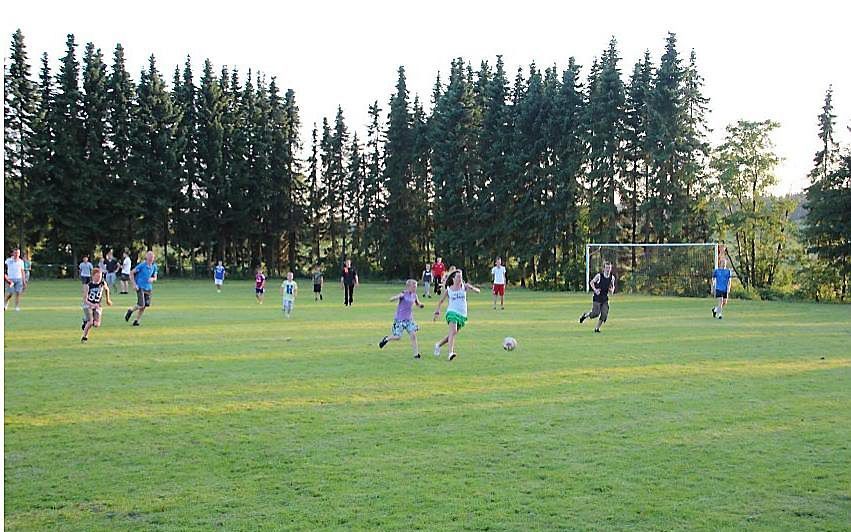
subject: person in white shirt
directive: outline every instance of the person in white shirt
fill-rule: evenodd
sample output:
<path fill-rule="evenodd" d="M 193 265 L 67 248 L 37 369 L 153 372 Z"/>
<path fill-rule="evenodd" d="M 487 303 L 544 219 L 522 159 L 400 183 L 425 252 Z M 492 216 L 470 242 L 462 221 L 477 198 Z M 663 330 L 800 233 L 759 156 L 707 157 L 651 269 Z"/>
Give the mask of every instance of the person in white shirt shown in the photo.
<path fill-rule="evenodd" d="M 455 347 L 455 340 L 458 333 L 466 324 L 468 319 L 467 308 L 467 291 L 471 290 L 478 293 L 480 289 L 463 281 L 463 271 L 459 269 L 449 275 L 446 284 L 446 289 L 438 303 L 433 320 L 436 321 L 440 314 L 440 310 L 444 301 L 448 299 L 448 304 L 445 319 L 449 329 L 447 335 L 434 345 L 434 356 L 440 356 L 441 348 L 444 344 L 449 344 L 449 353 L 448 360 L 452 361 L 456 356 Z"/>
<path fill-rule="evenodd" d="M 5 274 L 8 279 L 8 286 L 4 304 L 4 310 L 8 308 L 9 302 L 14 294 L 15 300 L 15 311 L 20 311 L 20 300 L 22 292 L 26 289 L 26 279 L 24 275 L 24 263 L 20 256 L 20 250 L 16 247 L 12 252 L 10 257 L 5 262 Z"/>
<path fill-rule="evenodd" d="M 295 299 L 297 296 L 298 288 L 297 284 L 294 280 L 294 276 L 293 272 L 288 272 L 286 280 L 284 280 L 281 286 L 280 291 L 282 298 L 282 311 L 286 318 L 290 318 L 292 313 Z"/>
<path fill-rule="evenodd" d="M 121 271 L 120 275 L 121 287 L 120 294 L 128 294 L 128 284 L 130 279 L 130 275 L 132 264 L 131 260 L 126 250 L 123 254 L 123 259 L 121 265 Z"/>
<path fill-rule="evenodd" d="M 506 282 L 506 268 L 502 265 L 502 261 L 501 257 L 496 257 L 495 266 L 492 268 L 491 273 L 493 277 L 493 309 L 495 309 L 498 296 L 500 300 L 501 309 L 504 310 L 504 301 Z"/>

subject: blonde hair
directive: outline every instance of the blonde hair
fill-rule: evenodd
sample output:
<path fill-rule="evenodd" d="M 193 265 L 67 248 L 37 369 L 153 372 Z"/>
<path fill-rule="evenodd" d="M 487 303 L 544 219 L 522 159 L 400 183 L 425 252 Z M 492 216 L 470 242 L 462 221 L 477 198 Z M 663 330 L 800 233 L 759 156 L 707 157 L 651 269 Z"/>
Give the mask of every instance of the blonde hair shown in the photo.
<path fill-rule="evenodd" d="M 415 286 L 417 285 L 417 281 L 414 279 L 408 279 L 406 282 L 406 287 Z"/>

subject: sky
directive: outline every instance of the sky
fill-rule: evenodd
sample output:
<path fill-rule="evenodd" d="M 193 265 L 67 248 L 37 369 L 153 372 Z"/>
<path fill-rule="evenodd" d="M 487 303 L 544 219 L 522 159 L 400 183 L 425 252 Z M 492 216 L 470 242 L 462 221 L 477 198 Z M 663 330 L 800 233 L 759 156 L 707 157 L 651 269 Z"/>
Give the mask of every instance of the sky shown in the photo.
<path fill-rule="evenodd" d="M 350 130 L 366 132 L 368 105 L 377 100 L 386 113 L 399 65 L 405 66 L 409 92 L 428 103 L 437 72 L 446 73 L 453 57 L 462 57 L 476 65 L 502 54 L 511 80 L 518 67 L 534 62 L 541 68 L 554 65 L 563 70 L 574 55 L 586 75 L 593 58 L 600 55 L 613 35 L 618 41 L 625 83 L 634 63 L 648 50 L 657 64 L 669 31 L 677 33 L 679 50 L 686 60 L 691 49 L 696 51 L 699 71 L 705 79 L 704 93 L 710 100 L 711 143 L 721 143 L 726 125 L 741 119 L 778 121 L 782 127 L 772 136 L 781 161 L 775 193 L 784 194 L 804 189 L 817 145 L 818 120 L 827 87 L 832 84 L 839 140 L 847 146 L 851 139 L 851 82 L 849 26 L 851 3 L 814 0 L 805 2 L 733 1 L 643 1 L 567 2 L 479 0 L 383 1 L 236 2 L 171 0 L 58 2 L 53 0 L 7 3 L 2 9 L 0 28 L 8 43 L 17 27 L 23 31 L 35 76 L 41 52 L 48 52 L 54 71 L 64 50 L 66 33 L 74 33 L 81 53 L 86 42 L 92 41 L 110 61 L 116 42 L 124 45 L 128 67 L 135 80 L 152 53 L 167 80 L 189 54 L 197 77 L 206 57 L 220 70 L 222 65 L 276 76 L 281 86 L 294 89 L 301 114 L 306 147 L 312 125 L 326 115 L 331 121 L 340 105 Z"/>

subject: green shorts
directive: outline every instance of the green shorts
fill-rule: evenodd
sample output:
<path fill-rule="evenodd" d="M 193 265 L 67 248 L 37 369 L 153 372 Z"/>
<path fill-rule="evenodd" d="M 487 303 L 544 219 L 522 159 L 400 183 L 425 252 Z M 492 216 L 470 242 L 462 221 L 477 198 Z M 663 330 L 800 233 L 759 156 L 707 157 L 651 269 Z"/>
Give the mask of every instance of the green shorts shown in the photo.
<path fill-rule="evenodd" d="M 462 329 L 466 325 L 467 317 L 463 316 L 458 313 L 454 311 L 448 311 L 445 316 L 446 324 L 455 323 L 458 330 Z"/>

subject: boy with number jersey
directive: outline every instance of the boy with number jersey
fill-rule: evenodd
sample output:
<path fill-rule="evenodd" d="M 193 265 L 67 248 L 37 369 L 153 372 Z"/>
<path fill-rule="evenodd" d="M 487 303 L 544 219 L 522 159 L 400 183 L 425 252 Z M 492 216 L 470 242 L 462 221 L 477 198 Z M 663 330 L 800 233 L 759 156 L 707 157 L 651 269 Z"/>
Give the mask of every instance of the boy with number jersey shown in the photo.
<path fill-rule="evenodd" d="M 140 326 L 140 321 L 146 309 L 151 306 L 152 283 L 157 280 L 158 269 L 154 259 L 154 252 L 148 251 L 145 256 L 145 260 L 130 271 L 130 280 L 137 295 L 137 301 L 135 306 L 127 310 L 124 317 L 127 322 L 135 311 L 137 316 L 132 325 L 135 326 Z"/>
<path fill-rule="evenodd" d="M 221 260 L 219 260 L 217 264 L 214 268 L 214 283 L 218 293 L 221 293 L 221 290 L 225 276 L 226 270 Z"/>
<path fill-rule="evenodd" d="M 282 283 L 280 291 L 282 296 L 282 310 L 286 318 L 290 318 L 293 310 L 294 303 L 298 290 L 297 283 L 293 280 L 294 276 L 292 272 L 288 272 L 286 280 Z"/>
<path fill-rule="evenodd" d="M 612 264 L 607 261 L 604 265 L 603 271 L 596 274 L 591 280 L 589 284 L 594 293 L 592 300 L 592 311 L 583 313 L 579 319 L 580 324 L 584 322 L 587 318 L 595 318 L 599 316 L 599 320 L 594 330 L 595 333 L 601 333 L 600 328 L 607 320 L 609 308 L 608 299 L 610 294 L 614 293 L 615 289 L 615 278 L 612 272 Z"/>
<path fill-rule="evenodd" d="M 731 273 L 726 264 L 726 258 L 722 257 L 719 262 L 719 267 L 713 271 L 712 284 L 712 290 L 717 301 L 716 305 L 712 310 L 713 316 L 719 319 L 723 318 L 722 313 L 729 294 Z"/>
<path fill-rule="evenodd" d="M 257 302 L 262 305 L 264 299 L 266 280 L 266 276 L 262 273 L 262 269 L 258 267 L 255 272 L 255 294 Z"/>
<path fill-rule="evenodd" d="M 81 342 L 87 342 L 89 332 L 91 328 L 100 326 L 102 313 L 101 306 L 101 302 L 104 297 L 107 305 L 111 306 L 112 302 L 110 296 L 110 292 L 108 284 L 104 282 L 102 273 L 99 268 L 94 268 L 92 272 L 92 278 L 90 282 L 84 285 L 82 290 L 84 318 L 82 326 L 83 334 L 81 338 Z"/>
<path fill-rule="evenodd" d="M 462 270 L 458 269 L 448 276 L 445 291 L 438 303 L 438 306 L 434 314 L 434 321 L 440 314 L 440 309 L 444 300 L 449 300 L 445 317 L 449 330 L 448 335 L 434 345 L 434 356 L 440 356 L 441 348 L 444 344 L 449 344 L 449 355 L 448 360 L 452 361 L 456 356 L 455 347 L 455 340 L 457 335 L 467 322 L 467 289 L 479 293 L 480 289 L 468 283 L 464 283 Z"/>
<path fill-rule="evenodd" d="M 497 297 L 499 297 L 501 309 L 504 310 L 504 300 L 506 281 L 506 268 L 502 265 L 502 261 L 501 257 L 496 257 L 495 266 L 492 268 L 491 273 L 493 277 L 493 308 L 495 311 L 496 307 Z"/>
<path fill-rule="evenodd" d="M 89 259 L 87 255 L 82 256 L 82 261 L 79 265 L 79 271 L 80 279 L 82 284 L 88 284 L 91 280 L 93 266 Z"/>
<path fill-rule="evenodd" d="M 314 268 L 312 276 L 313 280 L 313 288 L 314 298 L 315 302 L 323 299 L 322 291 L 324 286 L 324 276 L 318 264 Z"/>
<path fill-rule="evenodd" d="M 430 288 L 432 281 L 432 274 L 431 265 L 426 262 L 424 270 L 422 274 L 423 290 L 423 297 L 431 298 Z"/>
<path fill-rule="evenodd" d="M 398 301 L 397 309 L 395 314 L 390 336 L 384 336 L 379 343 L 379 348 L 384 348 L 388 342 L 401 339 L 403 332 L 407 331 L 411 339 L 413 351 L 413 355 L 415 359 L 421 358 L 418 348 L 418 344 L 416 334 L 418 330 L 418 326 L 413 318 L 413 305 L 424 308 L 424 305 L 419 301 L 416 293 L 417 289 L 417 281 L 410 279 L 406 282 L 406 286 L 404 291 L 390 298 L 390 301 Z"/>

